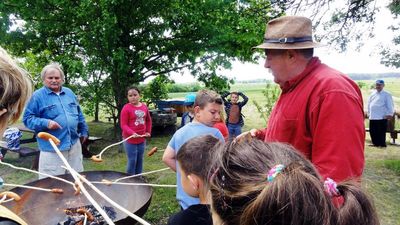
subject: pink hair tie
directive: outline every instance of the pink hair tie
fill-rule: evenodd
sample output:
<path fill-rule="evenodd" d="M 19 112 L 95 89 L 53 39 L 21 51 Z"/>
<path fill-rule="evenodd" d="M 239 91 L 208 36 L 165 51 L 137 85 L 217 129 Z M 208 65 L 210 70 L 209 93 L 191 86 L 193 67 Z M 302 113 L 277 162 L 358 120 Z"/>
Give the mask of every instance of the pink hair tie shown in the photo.
<path fill-rule="evenodd" d="M 285 168 L 285 166 L 281 164 L 278 164 L 273 167 L 268 171 L 268 175 L 267 178 L 268 182 L 272 182 L 275 177 Z"/>
<path fill-rule="evenodd" d="M 328 196 L 335 197 L 340 196 L 340 193 L 338 189 L 337 188 L 337 183 L 333 180 L 330 178 L 326 178 L 325 182 L 324 180 L 324 185 L 325 191 L 330 195 Z"/>

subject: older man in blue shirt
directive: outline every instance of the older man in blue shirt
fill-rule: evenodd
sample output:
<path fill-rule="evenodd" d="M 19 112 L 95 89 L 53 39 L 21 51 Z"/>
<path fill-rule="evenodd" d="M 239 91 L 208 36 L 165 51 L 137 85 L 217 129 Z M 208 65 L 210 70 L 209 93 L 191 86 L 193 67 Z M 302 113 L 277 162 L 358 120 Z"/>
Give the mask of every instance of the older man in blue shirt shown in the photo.
<path fill-rule="evenodd" d="M 47 132 L 58 138 L 61 142 L 59 148 L 73 169 L 79 172 L 83 171 L 82 154 L 82 147 L 79 139 L 87 140 L 88 134 L 88 128 L 75 94 L 68 88 L 62 86 L 64 82 L 64 74 L 59 64 L 53 62 L 42 69 L 41 77 L 45 86 L 35 91 L 26 108 L 23 118 L 23 124 L 36 132 Z M 37 138 L 39 148 L 41 152 L 39 162 L 39 172 L 51 175 L 58 175 L 66 173 L 62 162 L 48 141 Z M 39 174 L 40 179 L 46 177 Z"/>
<path fill-rule="evenodd" d="M 383 90 L 385 84 L 383 80 L 377 80 L 375 87 L 376 90 L 371 94 L 368 100 L 368 112 L 370 123 L 370 134 L 373 146 L 380 147 L 386 147 L 386 138 L 387 120 L 391 119 L 394 113 L 394 106 L 391 94 Z"/>

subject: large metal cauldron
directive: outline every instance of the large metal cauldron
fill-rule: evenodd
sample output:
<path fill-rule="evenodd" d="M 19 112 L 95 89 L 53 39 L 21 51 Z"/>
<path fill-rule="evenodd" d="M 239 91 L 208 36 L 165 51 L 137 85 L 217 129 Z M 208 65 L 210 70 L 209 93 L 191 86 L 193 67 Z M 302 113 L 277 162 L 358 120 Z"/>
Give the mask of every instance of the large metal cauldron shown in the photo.
<path fill-rule="evenodd" d="M 55 225 L 59 222 L 64 220 L 66 216 L 64 209 L 83 206 L 91 204 L 82 193 L 78 195 L 74 195 L 75 191 L 72 186 L 63 182 L 50 178 L 46 178 L 32 182 L 26 185 L 44 188 L 62 188 L 64 191 L 63 195 L 28 189 L 19 188 L 15 188 L 11 190 L 21 196 L 21 200 L 17 202 L 13 201 L 8 203 L 2 204 L 24 219 L 30 225 Z M 95 186 L 113 200 L 125 208 L 139 216 L 142 217 L 147 210 L 151 200 L 152 194 L 152 189 L 148 186 L 140 186 L 114 185 L 108 186 L 104 184 L 95 184 Z M 130 224 L 136 224 L 134 220 L 107 202 L 89 187 L 84 185 L 94 199 L 102 206 L 114 207 L 116 213 L 116 217 L 114 221 L 117 225 Z M 128 174 L 112 171 L 92 171 L 90 172 L 81 172 L 90 181 L 99 181 L 106 179 L 111 181 L 128 175 Z M 136 183 L 143 183 L 142 178 L 135 177 L 123 180 L 123 182 Z M 58 176 L 67 180 L 74 181 L 70 174 Z"/>

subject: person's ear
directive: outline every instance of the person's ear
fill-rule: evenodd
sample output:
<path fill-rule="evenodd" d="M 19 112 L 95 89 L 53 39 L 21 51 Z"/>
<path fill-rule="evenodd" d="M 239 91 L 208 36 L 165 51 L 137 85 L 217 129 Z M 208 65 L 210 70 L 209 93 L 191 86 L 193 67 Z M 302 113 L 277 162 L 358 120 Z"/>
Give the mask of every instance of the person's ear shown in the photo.
<path fill-rule="evenodd" d="M 1 116 L 6 113 L 7 113 L 8 110 L 5 108 L 4 108 L 0 110 L 0 116 Z"/>
<path fill-rule="evenodd" d="M 188 175 L 187 177 L 189 180 L 191 184 L 193 189 L 197 191 L 199 190 L 200 185 L 200 181 L 198 177 L 197 176 L 192 174 L 193 175 Z"/>
<path fill-rule="evenodd" d="M 195 106 L 193 109 L 193 110 L 195 114 L 199 113 L 200 109 L 200 107 L 199 106 Z"/>

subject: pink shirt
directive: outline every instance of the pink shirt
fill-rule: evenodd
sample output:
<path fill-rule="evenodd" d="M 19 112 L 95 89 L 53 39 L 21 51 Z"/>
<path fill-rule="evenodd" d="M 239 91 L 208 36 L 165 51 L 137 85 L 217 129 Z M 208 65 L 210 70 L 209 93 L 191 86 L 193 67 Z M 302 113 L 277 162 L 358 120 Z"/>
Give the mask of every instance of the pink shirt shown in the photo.
<path fill-rule="evenodd" d="M 264 136 L 265 141 L 276 141 L 288 143 L 292 145 L 310 159 L 324 178 L 329 177 L 338 182 L 352 178 L 361 178 L 364 166 L 364 149 L 365 133 L 362 95 L 356 83 L 343 74 L 321 63 L 315 56 L 309 63 L 305 70 L 294 79 L 286 83 L 282 89 L 282 93 L 271 114 L 267 128 L 259 136 Z"/>
<path fill-rule="evenodd" d="M 124 139 L 130 136 L 135 133 L 142 135 L 146 133 L 151 133 L 152 122 L 149 111 L 146 105 L 142 102 L 140 106 L 135 106 L 129 103 L 126 103 L 121 111 L 120 124 L 122 131 L 122 135 Z M 126 141 L 132 144 L 138 144 L 144 142 L 146 138 L 132 138 Z"/>

